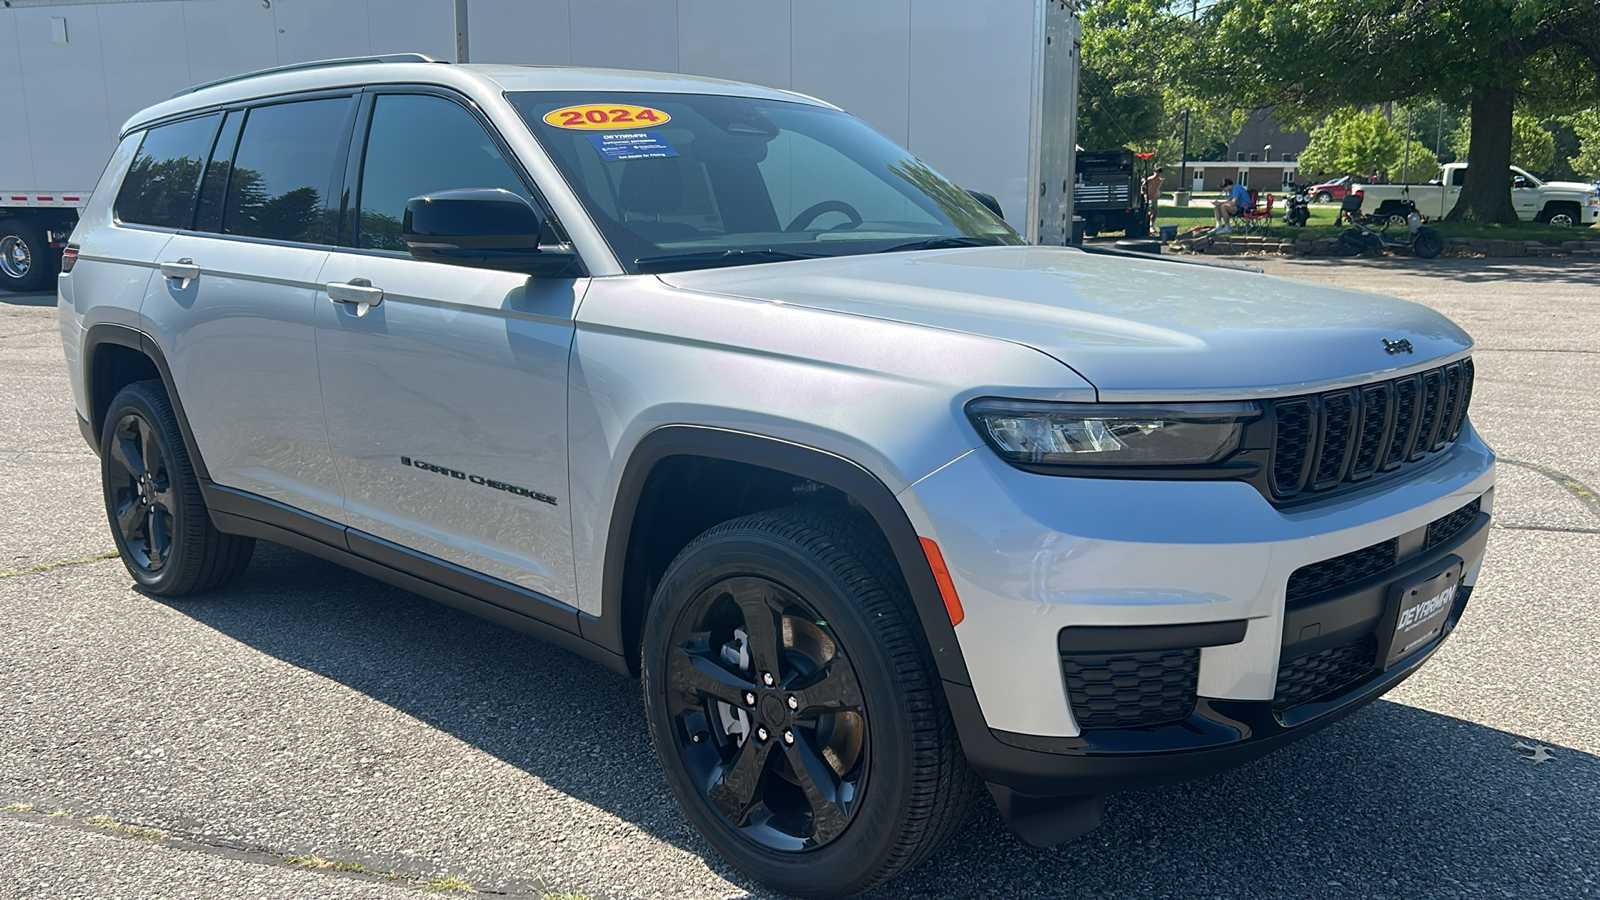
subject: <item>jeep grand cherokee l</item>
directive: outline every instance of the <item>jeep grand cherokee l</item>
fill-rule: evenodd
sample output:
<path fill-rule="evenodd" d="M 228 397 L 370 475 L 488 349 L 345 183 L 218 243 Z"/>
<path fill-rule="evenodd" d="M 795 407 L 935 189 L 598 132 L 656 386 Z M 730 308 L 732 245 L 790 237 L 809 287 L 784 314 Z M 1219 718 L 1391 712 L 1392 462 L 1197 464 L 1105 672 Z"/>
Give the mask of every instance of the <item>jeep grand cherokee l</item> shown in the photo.
<path fill-rule="evenodd" d="M 217 589 L 240 578 L 258 538 L 287 544 L 547 640 L 641 680 L 650 738 L 684 812 L 718 853 L 759 881 L 802 896 L 861 892 L 925 858 L 952 834 L 985 785 L 1011 828 L 1034 845 L 1062 842 L 1098 824 L 1103 794 L 1216 772 L 1305 736 L 1377 697 L 1420 668 L 1459 621 L 1479 571 L 1492 503 L 1493 458 L 1467 417 L 1474 380 L 1470 338 L 1442 316 L 1411 303 L 1218 268 L 1028 245 L 987 207 L 853 117 L 815 99 L 763 88 L 660 73 L 440 64 L 403 58 L 304 65 L 204 86 L 134 116 L 72 239 L 59 283 L 60 322 L 82 431 L 101 456 L 107 518 L 131 577 L 158 597 Z"/>

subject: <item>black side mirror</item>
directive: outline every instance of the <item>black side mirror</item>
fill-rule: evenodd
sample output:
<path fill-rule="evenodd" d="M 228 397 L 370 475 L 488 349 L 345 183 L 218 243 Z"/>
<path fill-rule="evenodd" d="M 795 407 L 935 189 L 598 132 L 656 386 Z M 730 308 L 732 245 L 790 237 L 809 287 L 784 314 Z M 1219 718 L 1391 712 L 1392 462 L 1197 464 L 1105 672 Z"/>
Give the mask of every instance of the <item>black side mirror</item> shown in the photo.
<path fill-rule="evenodd" d="M 471 188 L 436 192 L 408 200 L 402 223 L 402 239 L 411 255 L 418 260 L 476 267 L 550 275 L 564 271 L 576 262 L 576 254 L 558 249 L 540 249 L 539 238 L 546 224 L 543 214 L 522 197 L 503 189 Z"/>
<path fill-rule="evenodd" d="M 967 193 L 992 212 L 999 218 L 1004 219 L 1004 215 L 1001 207 L 995 197 L 989 194 L 973 190 L 967 190 Z"/>

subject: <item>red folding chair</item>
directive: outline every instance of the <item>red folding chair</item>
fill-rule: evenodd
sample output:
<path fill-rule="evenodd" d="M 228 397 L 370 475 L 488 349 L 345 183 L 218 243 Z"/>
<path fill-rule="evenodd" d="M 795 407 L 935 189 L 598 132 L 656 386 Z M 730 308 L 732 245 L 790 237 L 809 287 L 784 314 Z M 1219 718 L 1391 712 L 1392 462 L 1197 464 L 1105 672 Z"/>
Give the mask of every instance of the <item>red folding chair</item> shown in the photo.
<path fill-rule="evenodd" d="M 1264 207 L 1257 202 L 1257 194 L 1256 190 L 1250 190 L 1252 205 L 1250 210 L 1238 212 L 1233 218 L 1243 220 L 1242 226 L 1246 232 L 1266 227 L 1270 222 L 1272 216 L 1275 199 L 1272 193 L 1266 193 Z"/>

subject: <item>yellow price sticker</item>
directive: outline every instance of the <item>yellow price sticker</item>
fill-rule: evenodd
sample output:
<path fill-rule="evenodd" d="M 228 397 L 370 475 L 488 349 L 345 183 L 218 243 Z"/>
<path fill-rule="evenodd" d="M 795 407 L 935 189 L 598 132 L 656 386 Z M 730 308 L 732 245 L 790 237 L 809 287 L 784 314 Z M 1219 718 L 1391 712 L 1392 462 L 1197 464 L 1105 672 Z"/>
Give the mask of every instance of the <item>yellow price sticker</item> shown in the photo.
<path fill-rule="evenodd" d="M 586 104 L 554 110 L 543 117 L 545 124 L 558 128 L 584 130 L 615 130 L 619 128 L 634 128 L 658 126 L 670 120 L 669 114 L 653 108 L 619 104 Z"/>

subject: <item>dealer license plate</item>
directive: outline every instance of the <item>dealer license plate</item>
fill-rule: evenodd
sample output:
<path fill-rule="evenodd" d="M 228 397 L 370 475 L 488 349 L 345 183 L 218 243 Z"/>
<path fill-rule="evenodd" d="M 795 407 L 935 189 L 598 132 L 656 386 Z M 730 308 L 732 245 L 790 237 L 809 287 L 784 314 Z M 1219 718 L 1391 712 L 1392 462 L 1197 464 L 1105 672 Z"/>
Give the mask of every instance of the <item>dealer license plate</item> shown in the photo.
<path fill-rule="evenodd" d="M 1453 566 L 1419 583 L 1397 586 L 1398 608 L 1384 666 L 1385 670 L 1441 636 L 1460 588 L 1464 564 L 1458 561 Z"/>

